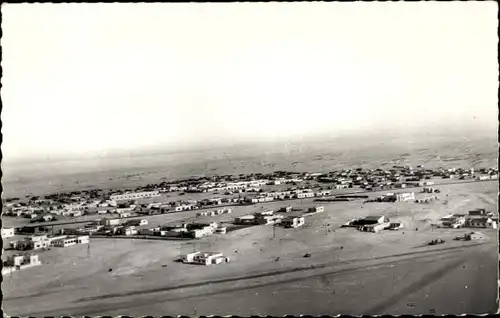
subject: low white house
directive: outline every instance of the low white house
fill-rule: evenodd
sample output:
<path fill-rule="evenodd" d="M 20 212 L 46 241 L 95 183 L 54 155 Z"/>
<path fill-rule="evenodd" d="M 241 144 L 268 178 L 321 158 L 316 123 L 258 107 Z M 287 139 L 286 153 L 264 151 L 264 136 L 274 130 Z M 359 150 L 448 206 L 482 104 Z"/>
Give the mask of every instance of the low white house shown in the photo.
<path fill-rule="evenodd" d="M 120 219 L 105 219 L 101 220 L 101 222 L 102 225 L 111 226 L 115 226 L 120 224 L 121 223 Z"/>
<path fill-rule="evenodd" d="M 309 210 L 307 211 L 312 212 L 318 212 L 316 213 L 324 212 L 324 206 L 314 206 L 316 207 L 309 208 Z"/>
<path fill-rule="evenodd" d="M 191 253 L 184 256 L 183 257 L 182 259 L 184 263 L 188 263 L 204 265 L 208 265 L 225 263 L 229 262 L 229 258 L 224 256 L 223 255 L 222 253 L 218 252 L 194 252 L 196 253 Z"/>
<path fill-rule="evenodd" d="M 15 235 L 14 230 L 14 228 L 2 228 L 1 231 L 1 236 L 4 240 L 4 238 L 9 238 L 14 236 Z"/>
<path fill-rule="evenodd" d="M 15 271 L 35 266 L 38 266 L 42 264 L 37 254 L 33 254 L 24 255 L 16 254 L 10 257 L 4 262 L 4 266 L 2 269 L 2 275 L 4 276 L 9 274 Z"/>
<path fill-rule="evenodd" d="M 281 223 L 284 227 L 291 228 L 296 228 L 304 225 L 305 223 L 305 218 L 303 217 L 287 217 L 289 218 L 284 218 L 281 222 Z"/>
<path fill-rule="evenodd" d="M 298 196 L 296 197 L 300 199 L 307 198 L 311 198 L 315 196 L 316 195 L 312 192 L 302 192 L 304 193 L 299 193 L 295 196 Z"/>
<path fill-rule="evenodd" d="M 259 216 L 270 216 L 274 214 L 274 211 L 272 210 L 263 210 L 265 211 L 257 212 L 256 215 Z"/>
<path fill-rule="evenodd" d="M 81 236 L 69 236 L 61 239 L 55 240 L 52 243 L 53 246 L 60 247 L 67 247 L 72 246 L 78 244 L 88 244 L 89 242 L 89 237 L 88 235 L 85 235 Z"/>

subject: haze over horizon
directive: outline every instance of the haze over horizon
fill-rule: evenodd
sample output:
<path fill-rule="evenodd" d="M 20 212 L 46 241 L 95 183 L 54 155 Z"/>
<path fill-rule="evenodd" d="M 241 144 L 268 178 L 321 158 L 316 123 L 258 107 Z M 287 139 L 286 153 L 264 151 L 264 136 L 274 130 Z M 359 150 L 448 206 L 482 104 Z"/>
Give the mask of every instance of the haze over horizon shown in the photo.
<path fill-rule="evenodd" d="M 218 4 L 7 4 L 2 7 L 3 29 L 2 149 L 3 161 L 62 156 L 102 155 L 145 149 L 171 149 L 310 139 L 319 136 L 348 136 L 356 133 L 382 130 L 397 135 L 428 129 L 434 131 L 491 131 L 494 139 L 498 124 L 497 4 L 493 2 L 466 2 L 444 3 L 248 3 Z"/>

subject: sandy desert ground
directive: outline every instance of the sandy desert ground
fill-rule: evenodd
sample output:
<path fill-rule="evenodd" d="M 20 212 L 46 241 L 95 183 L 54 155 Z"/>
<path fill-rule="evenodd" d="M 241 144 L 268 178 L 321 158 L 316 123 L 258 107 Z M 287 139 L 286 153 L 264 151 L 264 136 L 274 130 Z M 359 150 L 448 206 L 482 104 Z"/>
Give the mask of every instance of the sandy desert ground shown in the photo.
<path fill-rule="evenodd" d="M 11 316 L 86 315 L 240 315 L 331 314 L 433 314 L 491 313 L 496 311 L 498 252 L 496 230 L 480 229 L 485 239 L 470 242 L 452 241 L 453 237 L 471 230 L 432 229 L 430 223 L 449 213 L 465 212 L 480 207 L 493 211 L 497 210 L 498 183 L 493 181 L 441 186 L 440 200 L 432 204 L 339 202 L 324 204 L 326 212 L 306 217 L 306 226 L 296 229 L 276 228 L 274 234 L 272 226 L 250 227 L 196 241 L 194 248 L 191 242 L 98 238 L 92 238 L 90 247 L 53 248 L 39 255 L 44 265 L 8 275 L 3 280 L 4 311 Z M 360 232 L 339 226 L 354 217 L 381 214 L 403 222 L 405 228 L 399 231 L 385 231 L 378 234 Z M 232 259 L 230 263 L 206 267 L 173 262 L 179 255 L 194 250 L 221 251 Z M 151 224 L 173 222 L 194 217 L 196 211 L 176 214 L 155 216 L 148 219 Z M 260 209 L 260 205 L 234 208 L 231 216 L 218 216 L 213 219 L 221 221 Z M 306 207 L 314 205 L 311 200 L 293 201 L 293 207 Z M 425 245 L 430 239 L 444 238 L 445 244 L 434 246 Z M 263 206 L 275 209 L 284 203 L 271 203 Z M 312 258 L 303 258 L 304 253 L 311 253 Z"/>

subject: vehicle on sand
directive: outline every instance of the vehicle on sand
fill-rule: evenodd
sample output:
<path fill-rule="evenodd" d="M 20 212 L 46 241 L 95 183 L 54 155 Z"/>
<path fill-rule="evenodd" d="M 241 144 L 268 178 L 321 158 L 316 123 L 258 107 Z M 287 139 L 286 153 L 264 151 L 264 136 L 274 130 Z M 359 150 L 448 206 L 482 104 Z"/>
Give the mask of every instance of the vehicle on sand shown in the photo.
<path fill-rule="evenodd" d="M 435 239 L 437 240 L 432 240 L 432 241 L 427 244 L 429 245 L 434 245 L 443 244 L 445 241 L 441 239 Z"/>

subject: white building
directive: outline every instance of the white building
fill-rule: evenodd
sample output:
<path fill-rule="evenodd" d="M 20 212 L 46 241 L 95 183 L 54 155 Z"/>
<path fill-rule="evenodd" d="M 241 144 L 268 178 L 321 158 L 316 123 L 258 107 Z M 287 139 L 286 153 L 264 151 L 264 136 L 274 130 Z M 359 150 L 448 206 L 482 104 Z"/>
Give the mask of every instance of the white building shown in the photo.
<path fill-rule="evenodd" d="M 222 253 L 218 252 L 194 252 L 196 253 L 191 253 L 186 255 L 182 258 L 184 263 L 188 263 L 206 265 L 218 264 L 230 262 L 228 257 L 224 257 Z"/>
<path fill-rule="evenodd" d="M 101 219 L 101 224 L 108 226 L 115 226 L 121 224 L 120 219 L 103 219 L 102 221 Z"/>
<path fill-rule="evenodd" d="M 110 199 L 114 201 L 133 200 L 156 197 L 160 196 L 160 195 L 159 191 L 147 191 L 143 192 L 137 192 L 121 194 L 113 195 L 110 196 Z"/>
<path fill-rule="evenodd" d="M 4 276 L 9 274 L 15 271 L 35 266 L 38 266 L 42 264 L 40 260 L 38 259 L 38 255 L 33 253 L 28 255 L 24 255 L 16 254 L 7 258 L 7 259 L 2 270 L 2 275 Z"/>
<path fill-rule="evenodd" d="M 318 196 L 326 196 L 330 195 L 330 191 L 319 191 L 321 192 L 317 192 L 316 195 L 316 196 L 320 197 Z"/>
<path fill-rule="evenodd" d="M 396 201 L 400 202 L 411 201 L 415 200 L 415 193 L 413 192 L 409 192 L 407 193 L 397 193 L 396 196 Z"/>
<path fill-rule="evenodd" d="M 2 239 L 13 237 L 15 235 L 14 230 L 14 228 L 2 228 L 1 231 L 1 235 Z"/>
<path fill-rule="evenodd" d="M 315 212 L 317 213 L 324 212 L 324 206 L 314 206 L 316 207 L 309 208 L 309 212 Z"/>
<path fill-rule="evenodd" d="M 310 198 L 314 197 L 314 193 L 312 192 L 302 192 L 297 194 L 297 198 L 301 199 L 306 198 Z"/>
<path fill-rule="evenodd" d="M 192 210 L 194 209 L 194 205 L 188 204 L 183 204 L 175 206 L 174 210 L 177 212 L 183 211 Z"/>
<path fill-rule="evenodd" d="M 87 235 L 84 235 L 80 236 L 70 236 L 60 239 L 54 240 L 52 243 L 53 246 L 60 247 L 65 247 L 72 246 L 78 244 L 88 244 L 89 242 L 89 236 Z"/>
<path fill-rule="evenodd" d="M 259 216 L 270 216 L 274 214 L 274 211 L 272 210 L 263 210 L 265 211 L 257 212 L 256 215 Z"/>
<path fill-rule="evenodd" d="M 305 218 L 303 217 L 287 217 L 282 220 L 281 223 L 284 227 L 292 228 L 296 228 L 301 226 L 305 224 Z"/>
<path fill-rule="evenodd" d="M 119 217 L 122 218 L 126 218 L 132 216 L 132 213 L 130 212 L 117 212 L 119 213 Z"/>

